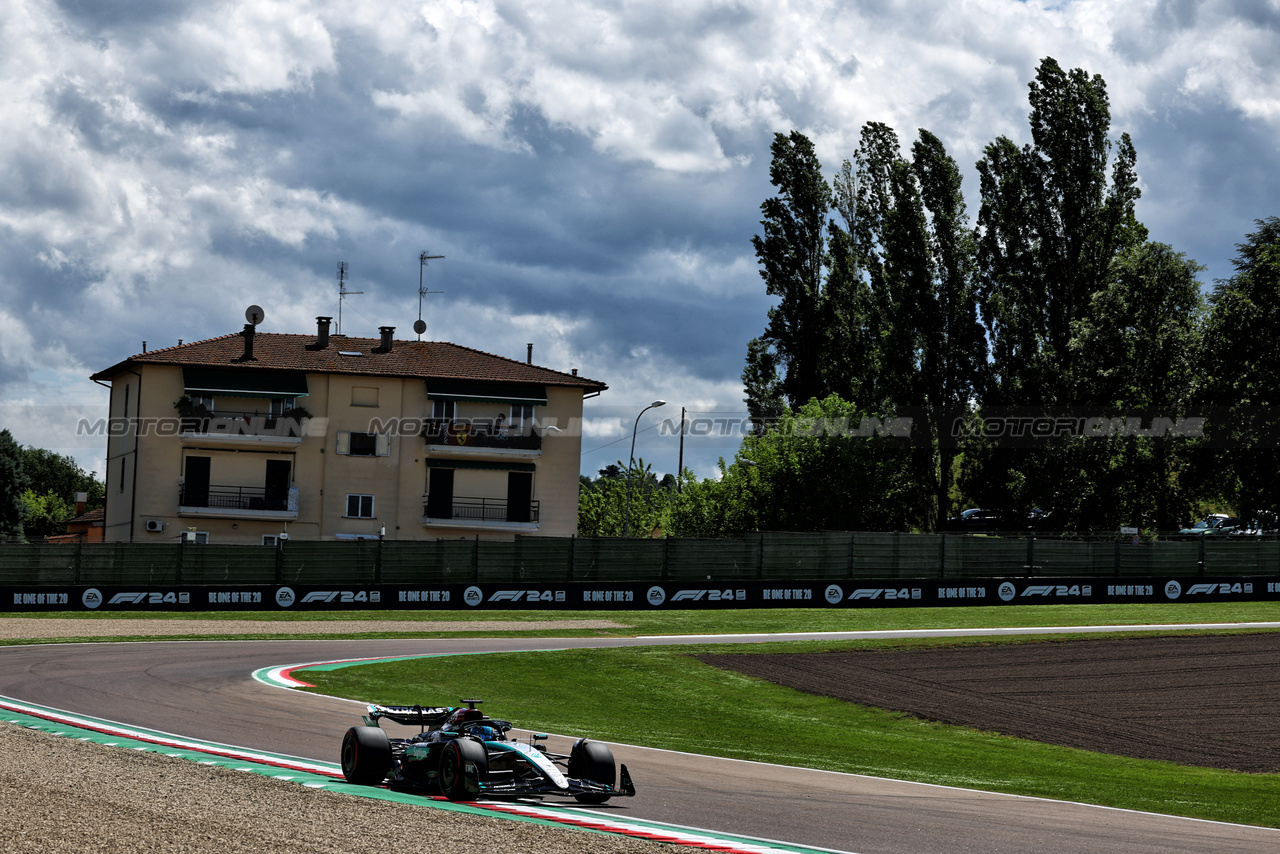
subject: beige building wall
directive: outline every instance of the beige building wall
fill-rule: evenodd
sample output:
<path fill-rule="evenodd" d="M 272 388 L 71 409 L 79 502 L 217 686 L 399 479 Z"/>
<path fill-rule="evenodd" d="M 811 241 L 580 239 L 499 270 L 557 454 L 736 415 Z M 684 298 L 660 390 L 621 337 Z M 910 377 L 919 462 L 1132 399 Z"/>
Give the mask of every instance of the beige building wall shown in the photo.
<path fill-rule="evenodd" d="M 544 437 L 540 454 L 514 457 L 477 452 L 467 458 L 535 465 L 532 497 L 540 503 L 540 521 L 536 528 L 518 525 L 455 526 L 423 524 L 427 485 L 427 447 L 420 435 L 386 435 L 386 456 L 356 456 L 338 453 L 342 434 L 369 432 L 378 425 L 432 416 L 426 383 L 420 378 L 381 377 L 308 373 L 308 395 L 298 401 L 313 417 L 301 441 L 286 447 L 266 447 L 209 438 L 182 438 L 170 427 L 107 436 L 107 492 L 105 534 L 106 541 L 173 542 L 189 528 L 208 533 L 211 543 L 260 544 L 264 536 L 287 532 L 291 538 L 333 540 L 339 535 L 376 535 L 384 529 L 388 539 L 417 540 L 464 537 L 509 539 L 517 533 L 565 537 L 576 534 L 582 390 L 547 386 L 548 405 L 534 407 L 534 419 Z M 211 485 L 263 487 L 268 459 L 290 461 L 291 486 L 297 489 L 297 519 L 284 520 L 234 512 L 236 519 L 178 513 L 178 497 L 187 457 L 209 456 Z M 142 364 L 137 369 L 141 377 L 125 370 L 111 379 L 111 419 L 140 416 L 149 424 L 176 424 L 176 401 L 184 395 L 184 373 L 180 366 Z M 455 468 L 455 495 L 506 500 L 507 470 Z M 215 413 L 267 411 L 266 399 L 216 397 Z M 468 402 L 457 407 L 458 417 L 492 419 L 501 413 L 510 418 L 510 406 Z M 374 518 L 354 518 L 347 515 L 348 494 L 375 495 Z M 148 519 L 160 524 L 159 531 L 146 531 Z"/>

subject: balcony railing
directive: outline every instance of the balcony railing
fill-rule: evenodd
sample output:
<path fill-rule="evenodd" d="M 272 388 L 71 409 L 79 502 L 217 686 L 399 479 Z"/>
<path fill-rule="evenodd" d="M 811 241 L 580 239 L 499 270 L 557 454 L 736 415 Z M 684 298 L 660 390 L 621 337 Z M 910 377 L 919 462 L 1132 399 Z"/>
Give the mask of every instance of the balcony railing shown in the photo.
<path fill-rule="evenodd" d="M 517 426 L 510 428 L 498 427 L 488 420 L 438 419 L 428 419 L 424 425 L 422 434 L 427 446 L 432 447 L 533 450 L 540 450 L 542 437 L 531 429 Z"/>
<path fill-rule="evenodd" d="M 474 522 L 502 522 L 535 523 L 539 521 L 539 501 L 531 500 L 528 504 L 510 505 L 506 500 L 454 496 L 450 502 L 440 506 L 428 500 L 424 505 L 424 516 L 430 518 Z"/>
<path fill-rule="evenodd" d="M 204 488 L 186 485 L 182 485 L 179 490 L 179 506 L 231 510 L 255 510 L 281 512 L 289 512 L 289 491 L 269 490 L 264 488 L 254 487 L 211 485 Z"/>
<path fill-rule="evenodd" d="M 181 432 L 202 435 L 233 435 L 302 437 L 302 422 L 308 415 L 294 411 L 279 415 L 272 415 L 266 412 L 220 411 L 214 413 L 189 413 L 181 416 Z"/>

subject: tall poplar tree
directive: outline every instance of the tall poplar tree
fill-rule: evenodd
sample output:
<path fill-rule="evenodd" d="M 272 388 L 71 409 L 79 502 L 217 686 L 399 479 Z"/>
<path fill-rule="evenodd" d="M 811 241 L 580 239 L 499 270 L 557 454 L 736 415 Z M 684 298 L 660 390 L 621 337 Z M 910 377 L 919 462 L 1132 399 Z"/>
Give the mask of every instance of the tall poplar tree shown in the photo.
<path fill-rule="evenodd" d="M 824 396 L 823 366 L 824 346 L 826 226 L 832 196 L 811 141 L 797 130 L 788 135 L 777 133 L 772 146 L 771 181 L 779 193 L 761 204 L 763 235 L 751 238 L 768 294 L 779 300 L 769 311 L 765 333 L 750 343 L 743 377 L 748 393 L 748 407 L 757 424 L 761 415 L 777 414 L 782 403 L 797 408 L 812 398 Z"/>
<path fill-rule="evenodd" d="M 949 497 L 956 450 L 951 434 L 953 423 L 965 414 L 986 364 L 985 336 L 978 318 L 973 263 L 973 243 L 964 206 L 959 169 L 937 137 L 922 128 L 909 161 L 903 157 L 896 132 L 882 123 L 868 123 L 863 129 L 856 157 L 857 208 L 850 229 L 856 267 L 865 272 L 871 296 L 872 329 L 876 336 L 877 399 L 859 402 L 915 415 L 916 452 L 912 458 L 915 477 L 929 497 L 921 516 L 939 525 L 949 514 Z"/>
<path fill-rule="evenodd" d="M 1105 387 L 1090 375 L 1091 366 L 1071 344 L 1078 323 L 1087 319 L 1094 295 L 1107 287 L 1113 260 L 1123 251 L 1143 244 L 1147 231 L 1135 218 L 1134 206 L 1138 196 L 1135 150 L 1127 133 L 1112 144 L 1108 93 L 1104 79 L 1080 69 L 1065 71 L 1053 58 L 1043 59 L 1029 88 L 1031 142 L 1021 147 L 1001 136 L 988 145 L 978 165 L 981 201 L 976 232 L 976 259 L 981 315 L 987 329 L 991 351 L 989 378 L 978 398 L 988 412 L 1001 407 L 1047 408 L 1105 403 Z M 1108 466 L 1108 454 L 1092 446 L 1084 455 L 1053 440 L 1041 448 L 975 448 L 966 460 L 965 491 L 983 505 L 1054 505 L 1062 495 L 1059 487 L 1078 473 L 1084 481 Z"/>
<path fill-rule="evenodd" d="M 1140 194 L 1135 168 L 1136 154 L 1128 133 L 1121 136 L 1112 159 L 1109 101 L 1104 80 L 1081 69 L 1065 72 L 1053 58 L 1045 58 L 1029 88 L 1031 143 L 1020 148 L 1004 136 L 988 145 L 978 165 L 982 203 L 978 219 L 978 266 L 983 314 L 991 339 L 995 385 L 984 398 L 999 405 L 1031 405 L 1084 402 L 1092 395 L 1086 379 L 1077 371 L 1070 345 L 1073 324 L 1086 316 L 1093 294 L 1104 287 L 1112 259 L 1121 251 L 1145 241 L 1146 230 L 1134 217 L 1134 205 Z"/>

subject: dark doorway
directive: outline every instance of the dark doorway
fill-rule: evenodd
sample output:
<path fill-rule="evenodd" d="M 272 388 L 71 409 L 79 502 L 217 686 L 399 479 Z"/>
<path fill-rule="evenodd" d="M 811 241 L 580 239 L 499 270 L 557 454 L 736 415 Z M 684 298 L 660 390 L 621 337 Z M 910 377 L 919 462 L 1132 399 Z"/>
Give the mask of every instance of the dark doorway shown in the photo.
<path fill-rule="evenodd" d="M 429 472 L 429 483 L 426 513 L 429 518 L 446 519 L 453 518 L 454 469 L 432 468 Z"/>
<path fill-rule="evenodd" d="M 194 456 L 188 456 L 185 460 L 185 469 L 183 489 L 180 504 L 195 507 L 209 507 L 210 468 L 211 458 Z"/>
<path fill-rule="evenodd" d="M 532 473 L 524 472 L 509 472 L 508 477 L 507 502 L 507 522 L 531 522 L 532 478 Z"/>
<path fill-rule="evenodd" d="M 265 492 L 265 509 L 282 511 L 288 509 L 288 493 L 290 482 L 291 462 L 287 460 L 267 460 L 266 465 Z"/>

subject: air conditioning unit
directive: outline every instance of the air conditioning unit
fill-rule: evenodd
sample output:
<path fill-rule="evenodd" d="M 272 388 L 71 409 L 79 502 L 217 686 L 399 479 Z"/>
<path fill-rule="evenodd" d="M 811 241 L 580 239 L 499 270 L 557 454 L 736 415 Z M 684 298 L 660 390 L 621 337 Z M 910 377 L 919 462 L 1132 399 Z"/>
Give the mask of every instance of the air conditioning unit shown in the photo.
<path fill-rule="evenodd" d="M 164 527 L 164 522 L 160 520 L 146 520 L 145 525 L 145 530 L 148 532 L 162 532 Z"/>

